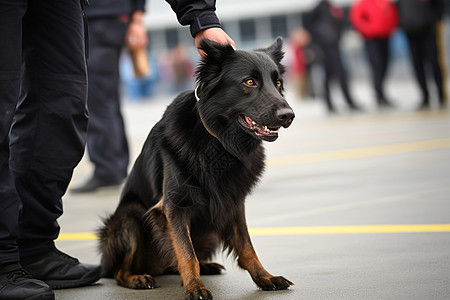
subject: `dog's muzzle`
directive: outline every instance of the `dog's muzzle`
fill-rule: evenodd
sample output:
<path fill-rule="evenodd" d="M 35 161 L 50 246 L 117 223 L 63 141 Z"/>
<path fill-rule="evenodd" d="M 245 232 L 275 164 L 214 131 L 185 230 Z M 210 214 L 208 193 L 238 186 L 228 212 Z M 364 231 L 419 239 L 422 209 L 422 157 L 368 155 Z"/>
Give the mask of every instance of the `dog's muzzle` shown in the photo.
<path fill-rule="evenodd" d="M 276 116 L 280 122 L 281 126 L 282 126 L 285 128 L 289 127 L 295 117 L 295 115 L 292 109 L 290 108 L 281 108 L 283 109 L 278 109 L 276 112 Z"/>

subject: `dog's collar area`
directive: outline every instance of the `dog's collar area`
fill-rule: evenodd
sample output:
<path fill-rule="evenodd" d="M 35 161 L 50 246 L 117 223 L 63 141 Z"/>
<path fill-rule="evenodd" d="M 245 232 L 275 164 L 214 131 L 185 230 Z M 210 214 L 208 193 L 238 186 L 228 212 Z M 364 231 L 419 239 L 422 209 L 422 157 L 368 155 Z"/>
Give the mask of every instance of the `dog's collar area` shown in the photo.
<path fill-rule="evenodd" d="M 209 134 L 215 138 L 217 138 L 217 136 L 207 127 L 201 114 L 199 110 L 198 113 L 200 120 L 203 126 Z M 194 95 L 197 101 L 197 102 L 201 100 L 200 99 L 197 92 L 199 85 L 196 85 L 195 89 L 194 90 Z"/>
<path fill-rule="evenodd" d="M 198 90 L 199 85 L 196 85 L 195 89 L 194 90 L 194 95 L 197 101 L 197 102 L 201 100 L 200 99 L 197 92 Z"/>

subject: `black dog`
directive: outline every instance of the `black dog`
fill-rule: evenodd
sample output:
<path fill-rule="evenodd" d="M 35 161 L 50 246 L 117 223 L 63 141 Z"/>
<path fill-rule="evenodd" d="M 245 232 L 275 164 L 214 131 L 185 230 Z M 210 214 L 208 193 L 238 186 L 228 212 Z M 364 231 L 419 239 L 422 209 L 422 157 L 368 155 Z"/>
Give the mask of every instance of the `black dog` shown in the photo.
<path fill-rule="evenodd" d="M 186 299 L 212 299 L 212 295 L 200 280 L 200 274 L 218 274 L 224 269 L 221 265 L 209 262 L 219 245 L 235 255 L 240 267 L 248 271 L 256 285 L 264 290 L 286 289 L 293 283 L 281 276 L 273 276 L 263 268 L 253 248 L 247 229 L 244 206 L 244 200 L 263 173 L 265 156 L 262 141 L 276 141 L 280 127 L 289 127 L 294 117 L 294 113 L 284 98 L 282 75 L 285 69 L 280 63 L 283 56 L 282 40 L 278 39 L 271 47 L 250 52 L 234 50 L 231 45 L 226 46 L 204 40 L 200 45 L 206 56 L 196 70 L 197 90 L 180 94 L 167 109 L 162 118 L 151 131 L 124 187 L 119 205 L 114 214 L 107 219 L 100 233 L 103 272 L 105 276 L 113 276 L 121 286 L 137 289 L 153 288 L 156 284 L 151 276 L 180 272 Z"/>

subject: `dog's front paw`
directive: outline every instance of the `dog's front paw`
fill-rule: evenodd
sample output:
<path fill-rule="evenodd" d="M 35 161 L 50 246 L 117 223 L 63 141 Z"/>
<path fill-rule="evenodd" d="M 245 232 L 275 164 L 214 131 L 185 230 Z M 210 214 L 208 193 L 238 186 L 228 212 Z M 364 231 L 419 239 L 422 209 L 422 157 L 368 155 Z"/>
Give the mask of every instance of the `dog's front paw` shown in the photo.
<path fill-rule="evenodd" d="M 213 299 L 213 297 L 211 293 L 206 287 L 201 284 L 194 284 L 185 288 L 185 300 L 208 300 Z"/>
<path fill-rule="evenodd" d="M 268 277 L 258 278 L 255 282 L 258 286 L 260 288 L 263 290 L 267 291 L 276 290 L 281 290 L 286 289 L 290 286 L 295 284 L 281 276 L 271 276 L 273 277 Z"/>

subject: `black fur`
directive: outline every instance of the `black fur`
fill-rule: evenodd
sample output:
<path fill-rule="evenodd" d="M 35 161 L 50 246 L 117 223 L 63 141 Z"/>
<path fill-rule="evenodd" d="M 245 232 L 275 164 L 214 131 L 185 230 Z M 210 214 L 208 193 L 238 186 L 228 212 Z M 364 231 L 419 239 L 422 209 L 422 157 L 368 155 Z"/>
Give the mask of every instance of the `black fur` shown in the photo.
<path fill-rule="evenodd" d="M 100 231 L 100 248 L 102 256 L 102 269 L 105 276 L 114 276 L 119 284 L 131 288 L 154 288 L 154 279 L 150 276 L 179 272 L 183 282 L 186 299 L 212 299 L 211 293 L 202 284 L 200 274 L 218 274 L 224 269 L 221 265 L 208 262 L 220 245 L 236 255 L 239 265 L 248 271 L 257 285 L 264 290 L 285 289 L 292 283 L 280 276 L 271 276 L 261 265 L 252 247 L 245 219 L 244 200 L 258 181 L 264 169 L 264 152 L 262 141 L 274 141 L 278 136 L 278 128 L 290 126 L 295 115 L 283 97 L 282 76 L 285 70 L 281 63 L 283 55 L 281 38 L 268 48 L 251 51 L 236 51 L 229 45 L 224 46 L 211 41 L 203 40 L 200 47 L 207 55 L 196 69 L 198 102 L 193 91 L 182 93 L 169 105 L 162 118 L 152 129 L 132 169 L 122 192 L 120 203 L 114 214 L 106 219 Z"/>

